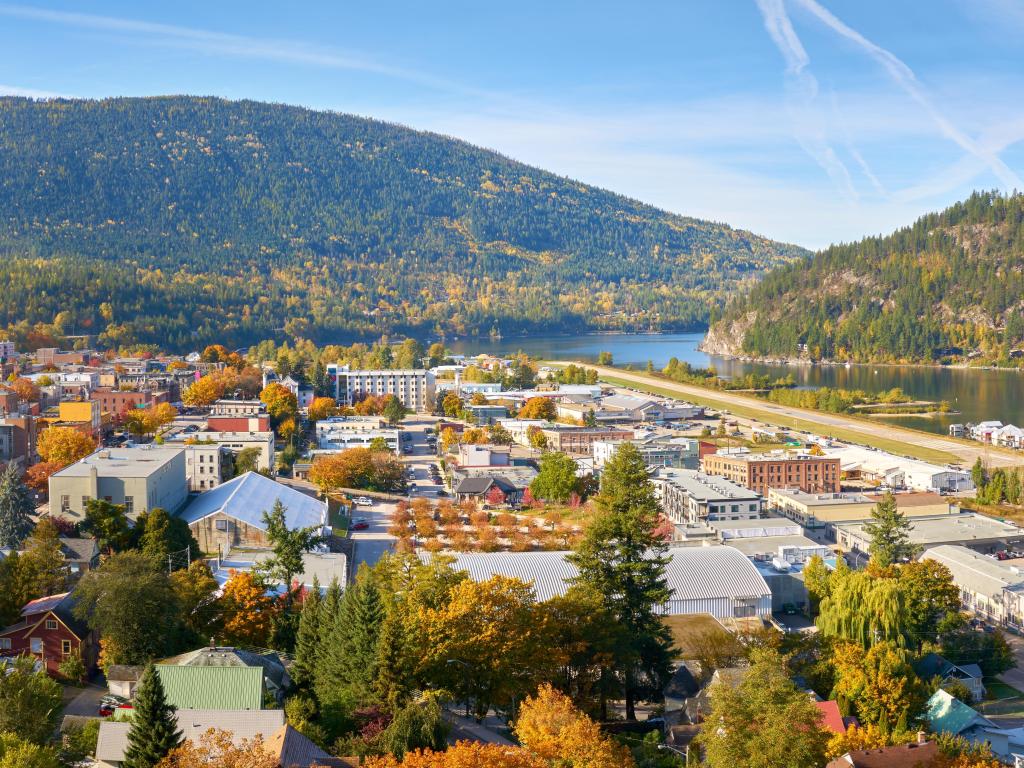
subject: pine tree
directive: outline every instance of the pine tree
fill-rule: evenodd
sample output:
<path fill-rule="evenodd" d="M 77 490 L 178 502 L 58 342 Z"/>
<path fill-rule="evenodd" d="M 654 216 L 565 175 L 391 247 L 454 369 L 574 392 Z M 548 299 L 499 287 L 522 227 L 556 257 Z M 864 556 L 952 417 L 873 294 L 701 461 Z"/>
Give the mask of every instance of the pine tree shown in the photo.
<path fill-rule="evenodd" d="M 33 524 L 30 515 L 35 511 L 28 487 L 22 483 L 17 469 L 13 463 L 9 463 L 0 475 L 0 547 L 17 549 L 32 530 Z"/>
<path fill-rule="evenodd" d="M 656 610 L 671 597 L 665 576 L 665 541 L 654 532 L 660 522 L 660 507 L 642 457 L 635 445 L 623 443 L 602 471 L 600 494 L 594 499 L 598 510 L 578 547 L 568 558 L 579 570 L 578 582 L 590 586 L 606 597 L 608 609 L 625 629 L 629 639 L 619 650 L 618 667 L 623 670 L 627 719 L 635 719 L 635 701 L 644 694 L 660 692 L 667 680 L 671 658 L 671 639 Z"/>
<path fill-rule="evenodd" d="M 329 648 L 333 640 L 336 625 L 341 608 L 342 596 L 342 591 L 337 578 L 333 578 L 319 606 L 318 631 L 315 656 L 317 663 L 313 671 L 312 683 L 319 699 L 321 692 L 329 690 L 328 673 L 326 662 Z"/>
<path fill-rule="evenodd" d="M 163 687 L 154 665 L 150 662 L 143 673 L 135 696 L 132 723 L 127 736 L 128 743 L 122 765 L 126 768 L 153 768 L 172 750 L 179 746 L 183 740 L 181 731 L 177 730 L 177 719 L 173 707 L 167 704 Z"/>
<path fill-rule="evenodd" d="M 918 552 L 920 548 L 910 543 L 911 524 L 904 514 L 899 511 L 895 497 L 889 491 L 879 503 L 875 505 L 871 513 L 872 521 L 864 525 L 863 530 L 871 539 L 868 551 L 882 568 L 895 563 L 911 560 Z"/>
<path fill-rule="evenodd" d="M 405 627 L 400 616 L 395 611 L 384 620 L 380 630 L 377 648 L 376 676 L 372 684 L 372 690 L 377 700 L 394 712 L 407 702 L 409 693 L 412 687 L 409 677 L 410 661 L 407 657 L 406 648 L 407 640 Z"/>
<path fill-rule="evenodd" d="M 321 702 L 335 700 L 340 692 L 346 691 L 359 701 L 367 701 L 370 697 L 372 684 L 377 672 L 377 655 L 379 636 L 385 613 L 379 589 L 365 571 L 345 593 L 321 661 L 323 672 L 317 692 Z"/>
<path fill-rule="evenodd" d="M 300 688 L 308 688 L 312 683 L 314 674 L 316 670 L 319 651 L 321 611 L 323 601 L 318 580 L 314 575 L 312 589 L 306 594 L 300 615 L 295 648 L 295 662 L 291 671 L 292 681 Z"/>

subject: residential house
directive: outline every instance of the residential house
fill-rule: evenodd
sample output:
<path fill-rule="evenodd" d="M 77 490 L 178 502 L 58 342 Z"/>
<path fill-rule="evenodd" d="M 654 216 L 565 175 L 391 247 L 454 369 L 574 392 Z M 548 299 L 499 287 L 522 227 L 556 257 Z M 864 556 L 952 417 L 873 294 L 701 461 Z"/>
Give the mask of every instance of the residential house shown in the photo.
<path fill-rule="evenodd" d="M 996 724 L 946 691 L 940 688 L 927 701 L 924 714 L 933 733 L 955 736 L 961 736 L 969 741 L 984 741 L 986 729 L 995 728 Z"/>
<path fill-rule="evenodd" d="M 909 744 L 873 749 L 852 751 L 834 759 L 827 764 L 826 768 L 923 768 L 940 755 L 936 741 L 927 741 L 922 733 L 918 737 L 918 741 Z"/>
<path fill-rule="evenodd" d="M 72 591 L 31 601 L 22 608 L 19 621 L 0 631 L 0 655 L 12 656 L 29 655 L 44 663 L 48 672 L 57 676 L 60 663 L 69 656 L 80 655 L 88 670 L 95 669 L 98 653 L 98 643 L 94 632 L 72 614 L 72 610 L 75 600 Z"/>
<path fill-rule="evenodd" d="M 991 434 L 991 442 L 996 445 L 1010 448 L 1019 449 L 1024 447 L 1024 429 L 1014 425 L 1010 424 L 1003 426 Z"/>
<path fill-rule="evenodd" d="M 164 663 L 154 665 L 165 693 L 166 703 L 177 709 L 263 710 L 265 689 L 263 668 L 258 666 L 185 666 Z"/>
<path fill-rule="evenodd" d="M 914 664 L 915 673 L 923 680 L 930 680 L 938 676 L 942 684 L 953 682 L 958 682 L 964 685 L 970 691 L 973 702 L 979 702 L 983 700 L 986 691 L 983 681 L 983 674 L 979 665 L 974 663 L 957 665 L 949 661 L 937 653 L 929 653 Z"/>
<path fill-rule="evenodd" d="M 822 727 L 836 734 L 841 735 L 845 734 L 847 730 L 847 725 L 839 709 L 837 701 L 831 700 L 821 701 L 815 700 L 814 703 L 821 714 L 821 723 Z"/>
<path fill-rule="evenodd" d="M 284 710 L 280 709 L 254 711 L 217 709 L 213 710 L 179 709 L 176 713 L 178 727 L 186 741 L 197 744 L 210 729 L 222 730 L 231 734 L 233 743 L 251 742 L 258 737 L 262 740 L 262 749 L 277 759 L 278 768 L 312 768 L 317 765 L 326 768 L 345 768 L 358 765 L 358 761 L 330 756 L 285 722 Z M 95 755 L 98 765 L 104 768 L 119 768 L 123 765 L 131 722 L 106 720 L 101 722 Z"/>
<path fill-rule="evenodd" d="M 455 499 L 460 502 L 467 500 L 497 505 L 504 504 L 516 505 L 522 502 L 524 489 L 518 489 L 511 483 L 499 475 L 468 477 L 461 480 L 454 489 Z"/>
<path fill-rule="evenodd" d="M 75 576 L 83 574 L 96 567 L 99 560 L 99 548 L 96 540 L 92 538 L 68 537 L 61 536 L 59 540 L 62 555 L 71 575 Z"/>
<path fill-rule="evenodd" d="M 232 647 L 207 646 L 163 660 L 162 665 L 189 667 L 235 668 L 240 667 L 257 668 L 262 670 L 264 689 L 279 702 L 283 701 L 285 692 L 291 687 L 291 680 L 283 662 L 276 652 L 259 653 Z"/>
<path fill-rule="evenodd" d="M 270 511 L 276 502 L 280 501 L 286 509 L 286 525 L 291 529 L 314 528 L 327 534 L 327 503 L 254 472 L 248 472 L 199 496 L 184 509 L 181 516 L 188 524 L 201 549 L 207 552 L 227 552 L 237 546 L 265 548 L 270 546 L 263 514 Z"/>
<path fill-rule="evenodd" d="M 970 426 L 970 435 L 972 439 L 982 442 L 988 443 L 992 443 L 994 434 L 1003 426 L 1002 422 L 995 420 L 988 420 Z"/>

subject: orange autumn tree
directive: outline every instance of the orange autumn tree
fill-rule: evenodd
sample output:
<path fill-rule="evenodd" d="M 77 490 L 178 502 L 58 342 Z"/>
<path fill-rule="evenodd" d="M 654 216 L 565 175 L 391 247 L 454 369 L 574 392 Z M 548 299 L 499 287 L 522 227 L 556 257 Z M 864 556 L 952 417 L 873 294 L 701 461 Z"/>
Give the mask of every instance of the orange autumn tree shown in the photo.
<path fill-rule="evenodd" d="M 38 453 L 44 462 L 57 464 L 63 467 L 67 466 L 90 454 L 96 447 L 95 441 L 91 437 L 75 428 L 54 426 L 46 429 L 39 435 L 36 448 Z"/>
<path fill-rule="evenodd" d="M 274 601 L 266 594 L 266 586 L 249 571 L 236 571 L 232 569 L 228 580 L 224 587 L 220 602 L 223 613 L 222 638 L 225 643 L 231 645 L 248 645 L 262 647 L 266 645 L 271 631 L 275 609 Z"/>
<path fill-rule="evenodd" d="M 48 480 L 51 475 L 63 468 L 61 464 L 54 462 L 40 462 L 31 466 L 27 469 L 23 479 L 26 485 L 40 493 L 45 494 L 48 492 Z"/>
<path fill-rule="evenodd" d="M 308 416 L 310 420 L 315 421 L 326 419 L 337 415 L 338 409 L 337 404 L 333 398 L 329 397 L 316 397 L 309 406 L 308 411 Z"/>
<path fill-rule="evenodd" d="M 525 748 L 551 765 L 593 768 L 627 768 L 634 765 L 632 758 L 626 749 L 601 732 L 599 725 L 575 707 L 569 698 L 546 683 L 541 685 L 536 695 L 524 700 L 514 728 L 517 738 Z"/>
<path fill-rule="evenodd" d="M 39 387 L 31 380 L 23 377 L 16 379 L 8 384 L 9 388 L 15 392 L 20 400 L 27 402 L 35 402 L 39 400 L 40 394 Z"/>
<path fill-rule="evenodd" d="M 554 420 L 557 414 L 557 409 L 552 399 L 545 397 L 532 397 L 525 402 L 518 414 L 518 419 L 541 419 L 549 421 Z"/>
<path fill-rule="evenodd" d="M 211 728 L 201 736 L 198 743 L 186 741 L 179 747 L 173 750 L 158 763 L 155 768 L 280 768 L 278 760 L 265 746 L 261 737 L 257 735 L 253 740 L 243 739 L 237 744 L 233 743 L 231 733 Z"/>
<path fill-rule="evenodd" d="M 551 764 L 520 747 L 465 741 L 461 741 L 445 751 L 439 752 L 428 750 L 408 752 L 401 761 L 392 756 L 370 758 L 363 764 L 365 768 L 551 768 Z"/>

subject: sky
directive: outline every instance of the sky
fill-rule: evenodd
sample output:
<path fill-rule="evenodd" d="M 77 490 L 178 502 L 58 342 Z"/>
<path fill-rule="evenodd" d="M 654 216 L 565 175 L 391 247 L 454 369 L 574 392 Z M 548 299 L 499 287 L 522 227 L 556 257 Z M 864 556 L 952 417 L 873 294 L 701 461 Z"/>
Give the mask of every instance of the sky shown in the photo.
<path fill-rule="evenodd" d="M 1024 0 L 690 0 L 623 2 L 560 0 L 504 2 L 307 0 L 301 3 L 176 0 L 172 3 L 119 2 L 0 4 L 0 93 L 46 98 L 197 94 L 280 102 L 374 117 L 457 137 L 560 174 L 615 191 L 677 213 L 714 220 L 810 248 L 892 231 L 981 189 L 1024 190 Z"/>

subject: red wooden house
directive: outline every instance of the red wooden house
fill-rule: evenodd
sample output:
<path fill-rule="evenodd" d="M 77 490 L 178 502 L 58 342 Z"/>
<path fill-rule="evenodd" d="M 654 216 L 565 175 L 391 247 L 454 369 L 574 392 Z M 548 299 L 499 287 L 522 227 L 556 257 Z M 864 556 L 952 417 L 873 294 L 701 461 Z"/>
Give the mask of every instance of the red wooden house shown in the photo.
<path fill-rule="evenodd" d="M 20 621 L 0 631 L 0 656 L 16 656 L 27 655 L 44 662 L 49 673 L 55 675 L 62 660 L 68 656 L 80 655 L 88 671 L 95 669 L 98 650 L 95 634 L 82 622 L 73 616 L 71 609 L 74 603 L 73 593 L 68 592 L 31 601 L 22 608 Z"/>

